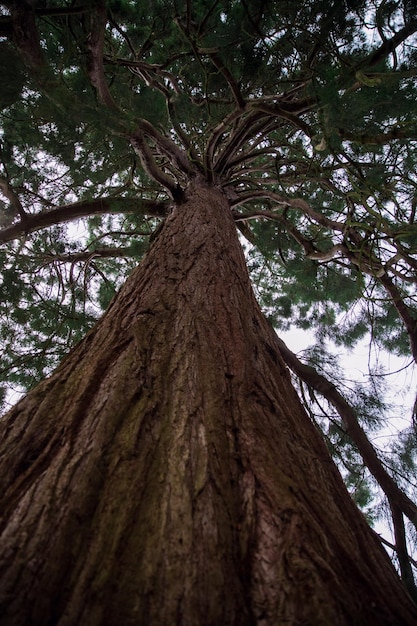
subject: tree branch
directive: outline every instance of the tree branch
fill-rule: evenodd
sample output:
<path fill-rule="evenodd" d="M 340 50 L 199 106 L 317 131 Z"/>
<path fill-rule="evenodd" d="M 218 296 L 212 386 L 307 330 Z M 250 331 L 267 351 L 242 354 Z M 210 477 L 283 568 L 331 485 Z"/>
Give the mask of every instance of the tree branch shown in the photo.
<path fill-rule="evenodd" d="M 395 544 L 395 548 L 397 555 L 402 579 L 412 599 L 417 603 L 417 590 L 414 579 L 407 548 L 406 536 L 403 516 L 399 507 L 394 503 L 390 501 L 390 505 L 394 529 Z"/>
<path fill-rule="evenodd" d="M 11 186 L 6 178 L 0 176 L 0 190 L 4 195 L 10 202 L 15 211 L 19 216 L 23 224 L 27 219 L 27 215 L 24 209 L 18 196 Z"/>
<path fill-rule="evenodd" d="M 379 48 L 374 51 L 359 63 L 354 69 L 355 72 L 363 68 L 375 66 L 376 65 L 394 51 L 396 47 L 406 40 L 411 35 L 417 31 L 417 20 L 412 20 L 401 29 L 391 38 L 385 40 Z"/>
<path fill-rule="evenodd" d="M 246 142 L 260 135 L 264 135 L 272 130 L 276 125 L 276 121 L 267 116 L 263 113 L 259 111 L 253 111 L 246 116 L 239 119 L 237 126 L 230 134 L 226 144 L 214 164 L 214 169 L 216 173 L 224 176 L 228 171 L 230 167 L 230 160 L 243 146 Z"/>
<path fill-rule="evenodd" d="M 387 268 L 383 266 L 380 260 L 376 258 L 366 240 L 355 230 L 350 228 L 346 233 L 358 251 L 348 249 L 348 257 L 351 262 L 358 266 L 360 270 L 365 272 L 377 278 L 389 295 L 394 306 L 400 318 L 404 323 L 409 339 L 412 355 L 417 364 L 417 320 L 414 316 L 413 313 L 405 303 L 399 290 L 387 272 Z"/>
<path fill-rule="evenodd" d="M 103 248 L 97 248 L 93 250 L 85 250 L 81 252 L 77 252 L 72 254 L 48 254 L 44 255 L 45 259 L 44 265 L 56 262 L 71 263 L 73 264 L 77 262 L 91 261 L 92 259 L 125 257 L 130 256 L 135 256 L 135 255 L 131 247 L 126 247 L 122 248 L 116 247 L 105 247 Z"/>
<path fill-rule="evenodd" d="M 11 30 L 11 37 L 19 50 L 26 66 L 36 71 L 41 70 L 44 66 L 44 56 L 40 45 L 39 36 L 36 23 L 35 8 L 36 3 L 35 0 L 16 0 L 9 4 L 11 16 L 12 29 Z"/>
<path fill-rule="evenodd" d="M 383 544 L 395 552 L 396 552 L 396 546 L 394 545 L 383 537 L 378 533 L 375 530 L 371 529 L 381 542 Z M 409 562 L 416 568 L 417 568 L 417 561 L 410 556 L 411 555 L 407 555 L 408 557 Z"/>
<path fill-rule="evenodd" d="M 399 290 L 385 271 L 384 274 L 378 277 L 381 283 L 390 296 L 393 304 L 399 316 L 402 320 L 406 328 L 409 339 L 412 355 L 417 363 L 417 320 L 403 300 Z"/>
<path fill-rule="evenodd" d="M 177 135 L 182 143 L 194 166 L 198 168 L 202 173 L 203 169 L 200 159 L 193 146 L 187 133 L 182 129 L 180 124 L 177 119 L 175 103 L 175 98 L 168 98 L 167 101 L 168 113 L 174 130 Z"/>
<path fill-rule="evenodd" d="M 366 465 L 390 501 L 394 503 L 410 520 L 417 527 L 417 507 L 399 487 L 386 471 L 376 453 L 366 434 L 359 424 L 355 412 L 332 383 L 310 366 L 302 363 L 297 357 L 286 345 L 283 340 L 277 337 L 277 341 L 280 353 L 290 369 L 304 382 L 326 398 L 336 409 L 340 416 L 350 437 L 354 442 Z"/>
<path fill-rule="evenodd" d="M 159 167 L 145 138 L 141 132 L 137 132 L 130 138 L 130 142 L 136 153 L 139 157 L 142 165 L 146 173 L 155 181 L 163 186 L 174 199 L 177 195 L 179 190 L 178 185 L 174 178 L 168 175 Z"/>
<path fill-rule="evenodd" d="M 7 242 L 34 231 L 37 231 L 50 226 L 75 220 L 79 218 L 94 215 L 109 213 L 141 213 L 157 217 L 164 217 L 168 210 L 170 202 L 158 202 L 146 199 L 139 200 L 134 198 L 112 198 L 108 197 L 89 201 L 85 201 L 67 205 L 35 214 L 26 214 L 25 220 L 12 225 L 0 231 L 0 242 Z"/>
<path fill-rule="evenodd" d="M 316 222 L 328 228 L 341 232 L 345 232 L 345 225 L 344 223 L 331 220 L 312 208 L 304 199 L 298 198 L 286 198 L 266 188 L 262 189 L 252 190 L 248 192 L 237 195 L 231 202 L 231 206 L 234 207 L 238 206 L 255 199 L 271 199 L 280 206 L 297 208 Z"/>
<path fill-rule="evenodd" d="M 138 127 L 140 134 L 134 133 L 133 139 L 140 137 L 141 134 L 150 138 L 157 145 L 159 149 L 174 165 L 178 170 L 188 176 L 196 173 L 196 171 L 189 160 L 185 152 L 169 138 L 161 134 L 151 123 L 143 119 L 139 121 Z"/>
<path fill-rule="evenodd" d="M 307 137 L 311 137 L 313 133 L 310 127 L 296 114 L 287 110 L 283 107 L 279 105 L 269 105 L 260 103 L 262 104 L 252 106 L 254 110 L 258 110 L 262 112 L 267 114 L 273 118 L 277 118 L 276 117 L 284 119 L 288 121 L 294 126 L 299 129 L 302 130 Z"/>
<path fill-rule="evenodd" d="M 238 109 L 243 110 L 245 107 L 245 102 L 240 92 L 238 85 L 235 80 L 230 71 L 225 66 L 221 60 L 216 53 L 209 53 L 209 57 L 218 71 L 222 74 L 226 81 L 231 91 L 234 100 Z"/>
<path fill-rule="evenodd" d="M 172 95 L 164 83 L 158 81 L 155 77 L 162 78 L 171 84 L 173 90 L 176 94 L 180 94 L 181 90 L 175 77 L 172 73 L 162 68 L 161 64 L 153 64 L 142 61 L 119 58 L 115 59 L 109 56 L 105 55 L 104 60 L 109 64 L 127 67 L 133 74 L 137 74 L 147 85 L 154 87 L 162 93 L 167 99 Z M 118 31 L 122 33 L 125 38 L 126 36 L 121 30 L 119 26 L 114 24 Z M 136 54 L 133 50 L 132 53 Z"/>
<path fill-rule="evenodd" d="M 37 15 L 54 17 L 57 16 L 78 15 L 87 12 L 90 8 L 86 5 L 80 5 L 76 6 L 69 7 L 43 8 L 35 8 L 35 12 Z"/>
<path fill-rule="evenodd" d="M 101 0 L 96 3 L 95 11 L 91 13 L 90 20 L 90 30 L 87 43 L 88 56 L 87 69 L 90 80 L 97 92 L 100 102 L 110 108 L 115 109 L 119 109 L 111 94 L 104 73 L 103 56 L 105 29 L 107 21 L 107 15 L 106 4 L 104 0 Z"/>
<path fill-rule="evenodd" d="M 231 125 L 237 122 L 244 112 L 240 110 L 235 109 L 214 128 L 206 143 L 204 162 L 207 173 L 212 173 L 214 169 L 214 162 L 217 148 L 223 136 Z"/>
<path fill-rule="evenodd" d="M 373 135 L 368 133 L 353 133 L 340 128 L 339 127 L 338 131 L 342 139 L 363 145 L 386 145 L 389 141 L 396 140 L 402 140 L 417 139 L 417 128 L 405 129 L 407 128 L 401 128 L 397 126 L 384 133 L 376 134 Z"/>

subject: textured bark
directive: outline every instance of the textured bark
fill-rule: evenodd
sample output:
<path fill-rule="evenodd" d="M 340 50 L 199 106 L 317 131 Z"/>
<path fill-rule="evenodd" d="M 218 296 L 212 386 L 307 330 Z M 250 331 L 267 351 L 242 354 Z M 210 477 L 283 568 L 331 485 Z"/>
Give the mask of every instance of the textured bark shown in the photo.
<path fill-rule="evenodd" d="M 292 386 L 273 334 L 255 302 L 229 206 L 219 190 L 196 186 L 189 189 L 185 202 L 175 208 L 143 263 L 131 276 L 101 321 L 51 376 L 25 397 L 2 421 L 0 478 L 2 483 L 0 585 L 2 626 L 43 625 L 75 626 L 258 625 L 416 625 L 416 612 L 383 549 L 352 502 L 318 432 L 304 412 Z"/>

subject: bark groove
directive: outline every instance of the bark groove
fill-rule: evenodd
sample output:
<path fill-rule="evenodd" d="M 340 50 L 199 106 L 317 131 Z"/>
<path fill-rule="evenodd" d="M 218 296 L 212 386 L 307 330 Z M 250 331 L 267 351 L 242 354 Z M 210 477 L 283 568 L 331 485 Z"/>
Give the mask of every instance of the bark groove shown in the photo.
<path fill-rule="evenodd" d="M 290 381 L 274 335 L 254 299 L 229 204 L 219 190 L 195 185 L 168 217 L 149 254 L 116 297 L 105 316 L 51 376 L 30 393 L 2 420 L 0 449 L 1 509 L 0 591 L 2 626 L 42 625 L 129 626 L 179 626 L 384 625 L 417 624 L 417 615 L 387 556 L 350 499 L 318 433 L 303 410 Z"/>

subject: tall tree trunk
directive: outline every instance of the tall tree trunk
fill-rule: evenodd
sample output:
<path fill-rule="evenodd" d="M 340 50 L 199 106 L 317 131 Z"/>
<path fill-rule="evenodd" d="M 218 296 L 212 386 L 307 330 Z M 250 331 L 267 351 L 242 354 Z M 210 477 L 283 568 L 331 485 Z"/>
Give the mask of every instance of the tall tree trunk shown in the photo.
<path fill-rule="evenodd" d="M 19 402 L 1 423 L 1 604 L 2 626 L 43 625 L 75 626 L 272 625 L 360 625 L 417 624 L 417 614 L 389 560 L 348 495 L 321 438 L 301 406 L 275 344 L 274 333 L 261 314 L 252 291 L 228 203 L 217 189 L 191 185 L 185 201 L 174 209 L 144 261 L 116 297 L 105 316 L 51 376 Z"/>

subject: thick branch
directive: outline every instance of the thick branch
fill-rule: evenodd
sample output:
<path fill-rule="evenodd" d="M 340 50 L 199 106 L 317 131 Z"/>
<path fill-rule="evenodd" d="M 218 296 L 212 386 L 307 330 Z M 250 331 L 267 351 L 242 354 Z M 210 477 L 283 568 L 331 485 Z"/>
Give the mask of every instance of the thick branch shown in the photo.
<path fill-rule="evenodd" d="M 390 542 L 383 537 L 375 531 L 374 532 L 377 537 L 378 537 L 382 544 L 383 544 L 389 548 L 396 553 L 396 549 L 395 545 Z M 408 559 L 411 564 L 415 567 L 417 568 L 417 561 L 414 559 L 409 555 L 408 554 Z"/>
<path fill-rule="evenodd" d="M 4 195 L 10 202 L 12 206 L 15 211 L 15 213 L 19 215 L 22 222 L 25 222 L 27 218 L 27 214 L 25 212 L 18 196 L 13 189 L 6 178 L 0 176 L 0 190 Z"/>
<path fill-rule="evenodd" d="M 131 62 L 128 66 L 130 71 L 144 81 L 146 85 L 154 88 L 161 92 L 167 100 L 170 98 L 171 94 L 170 90 L 162 80 L 165 79 L 170 82 L 176 93 L 181 93 L 175 78 L 170 73 L 160 69 L 155 71 L 155 68 L 149 69 L 145 66 L 148 64 L 137 62 L 135 66 Z M 118 63 L 119 65 L 123 65 L 123 63 Z M 109 60 L 113 63 L 115 61 Z"/>
<path fill-rule="evenodd" d="M 395 547 L 400 567 L 401 575 L 403 581 L 410 595 L 416 603 L 417 601 L 417 591 L 408 554 L 405 529 L 403 516 L 401 511 L 397 505 L 390 502 L 391 511 L 394 529 Z"/>
<path fill-rule="evenodd" d="M 381 283 L 390 296 L 393 304 L 404 324 L 406 328 L 409 339 L 412 354 L 415 361 L 417 362 L 417 321 L 407 306 L 404 302 L 398 289 L 389 276 L 385 273 L 378 277 Z"/>
<path fill-rule="evenodd" d="M 221 60 L 216 53 L 212 53 L 208 55 L 215 66 L 221 73 L 225 79 L 231 91 L 237 107 L 242 110 L 245 108 L 245 102 L 241 94 L 239 87 L 231 73 L 225 66 Z"/>
<path fill-rule="evenodd" d="M 362 68 L 375 66 L 395 50 L 395 48 L 407 39 L 411 35 L 417 31 L 417 20 L 412 20 L 400 30 L 391 38 L 384 41 L 380 47 L 365 58 L 356 66 L 355 71 Z"/>
<path fill-rule="evenodd" d="M 90 18 L 90 30 L 88 37 L 87 48 L 89 52 L 87 66 L 89 77 L 92 84 L 96 90 L 101 103 L 111 108 L 116 109 L 118 108 L 112 96 L 108 87 L 104 72 L 103 60 L 103 56 L 105 29 L 107 21 L 107 14 L 105 1 L 96 3 L 96 7 Z"/>
<path fill-rule="evenodd" d="M 175 99 L 171 98 L 167 98 L 167 103 L 168 111 L 171 122 L 176 133 L 182 143 L 188 154 L 193 164 L 196 168 L 197 166 L 202 172 L 203 170 L 199 157 L 192 144 L 189 135 L 182 129 L 180 124 L 177 119 L 175 103 Z"/>
<path fill-rule="evenodd" d="M 109 213 L 141 213 L 157 217 L 164 217 L 168 210 L 169 202 L 158 202 L 146 199 L 122 198 L 100 198 L 96 200 L 75 203 L 35 214 L 27 214 L 25 220 L 12 225 L 0 231 L 0 242 L 6 242 L 17 238 L 30 232 L 37 231 L 50 226 L 66 222 L 93 215 Z"/>
<path fill-rule="evenodd" d="M 44 56 L 40 45 L 39 36 L 36 24 L 35 7 L 36 2 L 33 0 L 16 0 L 10 4 L 11 19 L 12 25 L 12 38 L 18 49 L 26 65 L 33 70 L 37 71 L 44 67 Z"/>
<path fill-rule="evenodd" d="M 302 130 L 307 137 L 311 137 L 313 133 L 309 126 L 298 115 L 286 110 L 287 109 L 278 105 L 271 105 L 261 104 L 254 106 L 254 109 L 261 111 L 269 115 L 273 118 L 280 118 L 284 119 L 288 121 L 294 126 L 299 129 Z M 316 104 L 312 100 L 309 109 L 314 104 Z"/>
<path fill-rule="evenodd" d="M 339 134 L 343 139 L 364 145 L 385 145 L 390 141 L 399 139 L 400 140 L 417 139 L 417 128 L 411 128 L 409 129 L 405 128 L 395 127 L 390 130 L 379 134 L 359 133 L 353 133 L 342 129 L 338 129 Z"/>
<path fill-rule="evenodd" d="M 150 138 L 157 146 L 160 152 L 164 154 L 177 169 L 188 176 L 193 173 L 196 173 L 185 152 L 170 139 L 161 134 L 151 123 L 143 119 L 139 121 L 139 140 L 141 134 Z M 132 139 L 138 138 L 138 134 L 136 132 Z"/>
<path fill-rule="evenodd" d="M 142 166 L 147 174 L 155 181 L 163 186 L 174 199 L 178 192 L 178 186 L 174 178 L 168 175 L 159 167 L 143 134 L 137 131 L 130 139 L 131 144 L 141 161 Z"/>
<path fill-rule="evenodd" d="M 246 142 L 255 138 L 260 135 L 264 135 L 274 129 L 276 125 L 276 121 L 267 116 L 261 112 L 257 112 L 253 111 L 247 116 L 240 119 L 236 129 L 231 132 L 227 142 L 220 154 L 214 165 L 216 173 L 223 175 L 227 172 L 230 166 L 230 161 L 238 152 Z"/>
<path fill-rule="evenodd" d="M 57 16 L 78 15 L 84 13 L 90 9 L 87 5 L 79 5 L 77 6 L 67 7 L 35 8 L 36 15 L 55 17 L 53 16 Z"/>
<path fill-rule="evenodd" d="M 277 341 L 282 356 L 290 369 L 302 380 L 308 385 L 322 395 L 335 407 L 341 418 L 349 435 L 356 445 L 366 465 L 390 501 L 394 503 L 410 520 L 417 527 L 417 507 L 398 486 L 384 468 L 375 450 L 358 422 L 355 412 L 332 383 L 310 366 L 303 364 L 278 336 Z"/>
<path fill-rule="evenodd" d="M 235 109 L 219 124 L 214 128 L 206 143 L 205 161 L 205 167 L 208 172 L 212 172 L 214 167 L 214 160 L 218 145 L 227 130 L 233 123 L 237 123 L 238 119 L 243 116 L 243 111 Z"/>

